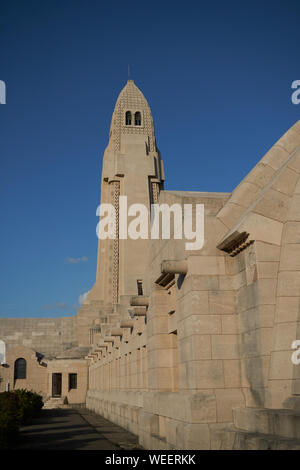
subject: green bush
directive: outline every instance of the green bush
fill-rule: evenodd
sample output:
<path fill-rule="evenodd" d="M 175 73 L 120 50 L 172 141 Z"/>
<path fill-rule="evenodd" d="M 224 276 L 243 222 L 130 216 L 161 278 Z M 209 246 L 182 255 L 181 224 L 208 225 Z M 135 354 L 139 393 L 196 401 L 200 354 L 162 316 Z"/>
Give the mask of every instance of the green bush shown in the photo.
<path fill-rule="evenodd" d="M 32 418 L 38 414 L 43 405 L 42 397 L 38 394 L 34 392 L 23 389 L 19 390 L 16 390 L 12 392 L 6 392 L 0 393 L 0 448 L 6 448 L 17 439 L 20 425 L 28 424 Z"/>
<path fill-rule="evenodd" d="M 19 419 L 19 399 L 17 395 L 11 392 L 4 392 L 0 394 L 0 448 L 5 448 L 9 446 L 9 443 L 16 439 L 18 435 L 20 422 Z"/>
<path fill-rule="evenodd" d="M 34 392 L 23 389 L 20 389 L 13 392 L 18 397 L 19 401 L 19 420 L 20 424 L 27 424 L 39 412 L 43 405 L 42 397 L 38 394 Z"/>

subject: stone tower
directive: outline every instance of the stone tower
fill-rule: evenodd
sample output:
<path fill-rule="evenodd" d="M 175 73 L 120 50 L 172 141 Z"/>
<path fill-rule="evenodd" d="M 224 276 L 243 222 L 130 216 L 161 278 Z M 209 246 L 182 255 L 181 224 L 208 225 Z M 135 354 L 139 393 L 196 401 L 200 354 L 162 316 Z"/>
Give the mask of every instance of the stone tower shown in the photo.
<path fill-rule="evenodd" d="M 78 314 L 78 332 L 81 345 L 90 343 L 89 331 L 93 324 L 103 317 L 108 311 L 114 313 L 128 309 L 130 305 L 129 301 L 130 297 L 137 294 L 137 284 L 139 280 L 139 291 L 142 292 L 142 283 L 148 259 L 150 240 L 146 239 L 119 239 L 119 196 L 127 196 L 127 205 L 142 204 L 148 208 L 150 215 L 150 204 L 158 202 L 158 195 L 164 180 L 163 164 L 156 144 L 152 114 L 147 101 L 142 93 L 135 84 L 133 80 L 129 80 L 118 97 L 112 117 L 108 145 L 104 152 L 101 183 L 101 203 L 109 203 L 114 206 L 116 213 L 116 239 L 99 240 L 98 245 L 97 272 L 95 283 Z"/>

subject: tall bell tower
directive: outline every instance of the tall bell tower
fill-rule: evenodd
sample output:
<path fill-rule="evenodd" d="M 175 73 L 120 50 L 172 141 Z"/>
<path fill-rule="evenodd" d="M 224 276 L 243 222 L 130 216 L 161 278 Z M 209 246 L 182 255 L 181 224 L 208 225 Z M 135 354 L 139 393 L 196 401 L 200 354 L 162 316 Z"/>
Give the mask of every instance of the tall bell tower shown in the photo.
<path fill-rule="evenodd" d="M 146 99 L 133 80 L 129 80 L 118 97 L 112 117 L 108 145 L 104 151 L 101 184 L 101 203 L 109 203 L 114 206 L 116 215 L 116 235 L 115 239 L 98 240 L 98 252 L 96 281 L 79 312 L 88 310 L 92 321 L 93 304 L 99 312 L 95 317 L 102 315 L 102 311 L 111 307 L 114 311 L 117 305 L 121 304 L 129 307 L 129 298 L 137 293 L 137 280 L 142 282 L 148 258 L 150 239 L 120 239 L 119 215 L 119 196 L 127 196 L 128 207 L 133 204 L 144 204 L 147 208 L 150 215 L 150 204 L 158 202 L 158 195 L 164 180 L 163 164 L 156 144 L 152 114 Z"/>

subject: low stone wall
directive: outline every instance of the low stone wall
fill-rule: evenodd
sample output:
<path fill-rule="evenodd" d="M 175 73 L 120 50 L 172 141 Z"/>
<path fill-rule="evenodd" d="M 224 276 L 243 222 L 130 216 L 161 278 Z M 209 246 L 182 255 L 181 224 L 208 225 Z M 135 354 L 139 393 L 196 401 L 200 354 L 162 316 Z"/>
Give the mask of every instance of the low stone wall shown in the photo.
<path fill-rule="evenodd" d="M 115 392 L 107 392 L 91 391 L 91 390 L 87 392 L 86 407 L 107 419 L 129 431 L 136 435 L 139 435 L 139 418 L 142 406 L 137 405 L 141 400 L 141 394 L 137 393 Z"/>
<path fill-rule="evenodd" d="M 163 450 L 182 449 L 233 449 L 236 433 L 232 423 L 199 423 L 199 410 L 210 412 L 212 408 L 207 402 L 205 394 L 179 393 L 117 392 L 94 391 L 87 392 L 86 407 L 118 425 L 128 430 L 139 437 L 139 444 L 147 449 Z M 207 420 L 209 416 L 202 416 L 203 420 Z M 187 422 L 188 418 L 195 422 Z"/>

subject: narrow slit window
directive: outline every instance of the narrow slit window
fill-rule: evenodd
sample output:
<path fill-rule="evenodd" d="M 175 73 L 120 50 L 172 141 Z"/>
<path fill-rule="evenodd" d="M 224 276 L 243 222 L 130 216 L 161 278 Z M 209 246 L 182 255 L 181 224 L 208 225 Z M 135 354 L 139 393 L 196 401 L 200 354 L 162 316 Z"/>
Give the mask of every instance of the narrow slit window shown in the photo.
<path fill-rule="evenodd" d="M 143 295 L 143 285 L 142 280 L 137 280 L 137 285 L 138 295 Z"/>
<path fill-rule="evenodd" d="M 132 116 L 130 111 L 127 111 L 125 117 L 125 121 L 126 125 L 131 125 L 132 121 Z"/>
<path fill-rule="evenodd" d="M 140 126 L 141 124 L 141 114 L 140 112 L 136 112 L 135 115 L 135 124 L 136 126 Z"/>

